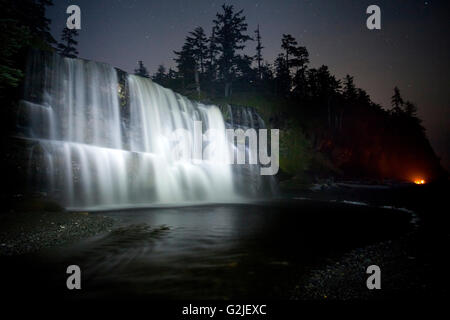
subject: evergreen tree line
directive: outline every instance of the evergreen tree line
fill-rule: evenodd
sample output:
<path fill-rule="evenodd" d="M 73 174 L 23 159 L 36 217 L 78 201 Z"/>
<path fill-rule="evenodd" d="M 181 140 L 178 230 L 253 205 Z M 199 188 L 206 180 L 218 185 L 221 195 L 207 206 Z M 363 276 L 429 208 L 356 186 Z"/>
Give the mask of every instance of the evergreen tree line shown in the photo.
<path fill-rule="evenodd" d="M 331 74 L 327 66 L 323 65 L 318 68 L 309 68 L 309 53 L 305 46 L 300 46 L 294 37 L 289 34 L 283 34 L 280 47 L 282 51 L 271 65 L 263 59 L 262 50 L 262 38 L 258 24 L 254 39 L 245 34 L 248 27 L 242 10 L 235 12 L 233 5 L 222 5 L 223 13 L 217 13 L 211 35 L 207 37 L 202 27 L 198 27 L 188 34 L 180 51 L 174 51 L 177 70 L 167 69 L 162 64 L 151 78 L 156 82 L 162 85 L 191 96 L 192 91 L 200 95 L 204 92 L 206 96 L 231 96 L 235 86 L 239 92 L 252 92 L 268 93 L 277 97 L 306 104 L 330 105 L 363 103 L 375 107 L 381 107 L 372 103 L 369 96 L 363 89 L 355 87 L 353 76 L 347 75 L 343 80 L 339 80 Z M 392 114 L 404 114 L 414 118 L 417 114 L 417 107 L 410 101 L 403 101 L 399 89 L 395 86 L 392 101 Z M 256 40 L 256 52 L 254 56 L 249 56 L 241 52 L 249 40 Z M 150 74 L 142 61 L 138 61 L 138 67 L 133 71 L 138 75 L 150 78 Z"/>
<path fill-rule="evenodd" d="M 224 4 L 214 20 L 212 29 L 208 36 L 202 27 L 197 27 L 186 36 L 184 43 L 179 51 L 174 51 L 176 70 L 166 70 L 162 64 L 151 78 L 156 82 L 195 99 L 210 101 L 240 101 L 250 101 L 244 97 L 258 96 L 272 102 L 272 109 L 268 117 L 269 126 L 287 130 L 300 127 L 297 137 L 305 134 L 311 152 L 319 152 L 327 156 L 335 166 L 345 173 L 381 177 L 396 177 L 410 180 L 413 175 L 436 176 L 441 169 L 438 160 L 427 139 L 415 104 L 402 98 L 399 88 L 394 88 L 391 108 L 385 108 L 373 102 L 365 90 L 356 87 L 353 76 L 348 75 L 343 79 L 337 79 L 325 64 L 317 68 L 309 67 L 309 53 L 305 46 L 300 45 L 291 34 L 282 34 L 279 54 L 273 63 L 268 63 L 263 57 L 263 38 L 258 24 L 252 38 L 248 33 L 248 26 L 242 10 L 236 11 L 233 6 Z M 255 42 L 255 54 L 251 57 L 242 52 L 251 40 Z M 149 77 L 148 72 L 140 61 L 136 74 Z"/>

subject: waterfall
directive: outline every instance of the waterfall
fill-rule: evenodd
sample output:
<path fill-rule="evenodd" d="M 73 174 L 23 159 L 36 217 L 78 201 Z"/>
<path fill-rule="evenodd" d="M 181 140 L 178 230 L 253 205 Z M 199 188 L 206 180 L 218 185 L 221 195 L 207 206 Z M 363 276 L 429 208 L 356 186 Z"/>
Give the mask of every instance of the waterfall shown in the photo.
<path fill-rule="evenodd" d="M 242 181 L 236 178 L 235 170 L 225 160 L 231 155 L 225 134 L 226 124 L 218 107 L 194 102 L 145 78 L 133 75 L 126 75 L 124 81 L 120 81 L 117 70 L 106 64 L 78 59 L 63 58 L 56 54 L 33 52 L 28 63 L 24 97 L 20 105 L 19 127 L 23 137 L 33 142 L 29 157 L 30 167 L 34 167 L 34 181 L 46 186 L 46 191 L 67 207 L 72 208 L 130 206 L 164 204 L 178 204 L 203 201 L 214 202 L 238 201 L 242 198 L 238 186 Z M 200 160 L 189 158 L 178 159 L 174 156 L 171 138 L 178 129 L 188 133 L 188 139 L 194 146 L 195 136 L 194 121 L 201 121 L 202 133 L 214 128 L 215 136 L 214 151 Z M 125 90 L 127 95 L 126 103 L 122 103 L 119 94 Z M 252 114 L 247 112 L 247 125 L 253 125 Z M 209 145 L 203 134 L 199 143 L 204 147 Z"/>
<path fill-rule="evenodd" d="M 155 179 L 160 201 L 166 202 L 174 202 L 186 200 L 201 200 L 224 201 L 235 197 L 230 166 L 224 161 L 228 156 L 228 148 L 225 135 L 225 126 L 220 110 L 214 106 L 207 106 L 192 102 L 171 90 L 162 87 L 145 78 L 129 75 L 128 80 L 130 91 L 130 144 L 131 151 L 159 155 L 155 162 L 157 167 Z M 188 161 L 175 161 L 171 151 L 169 137 L 178 129 L 184 129 L 189 135 L 189 140 L 194 142 L 194 121 L 201 121 L 206 130 L 213 128 L 222 134 L 216 141 L 221 152 L 214 153 L 213 157 L 208 157 L 198 165 Z"/>

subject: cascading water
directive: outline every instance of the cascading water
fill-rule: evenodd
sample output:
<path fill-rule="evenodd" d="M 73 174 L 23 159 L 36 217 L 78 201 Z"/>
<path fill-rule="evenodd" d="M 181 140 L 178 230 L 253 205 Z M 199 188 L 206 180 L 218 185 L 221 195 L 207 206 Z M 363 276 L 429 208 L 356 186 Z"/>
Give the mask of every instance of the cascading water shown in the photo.
<path fill-rule="evenodd" d="M 226 125 L 219 108 L 192 102 L 184 97 L 154 83 L 149 79 L 127 74 L 125 85 L 119 81 L 117 70 L 105 64 L 77 59 L 63 58 L 55 54 L 34 52 L 31 56 L 27 72 L 24 98 L 21 103 L 21 115 L 19 124 L 25 137 L 33 142 L 30 152 L 30 167 L 34 166 L 35 184 L 45 185 L 45 190 L 67 207 L 106 207 L 157 204 L 176 204 L 201 201 L 222 202 L 239 200 L 237 184 L 235 171 L 226 161 L 230 152 L 225 134 Z M 203 132 L 215 128 L 215 152 L 205 155 L 201 161 L 174 158 L 171 135 L 181 129 L 188 133 L 189 141 L 195 141 L 194 121 L 201 121 Z M 127 105 L 120 104 L 119 93 L 125 86 L 129 92 Z M 203 147 L 208 144 L 203 135 L 200 140 Z"/>

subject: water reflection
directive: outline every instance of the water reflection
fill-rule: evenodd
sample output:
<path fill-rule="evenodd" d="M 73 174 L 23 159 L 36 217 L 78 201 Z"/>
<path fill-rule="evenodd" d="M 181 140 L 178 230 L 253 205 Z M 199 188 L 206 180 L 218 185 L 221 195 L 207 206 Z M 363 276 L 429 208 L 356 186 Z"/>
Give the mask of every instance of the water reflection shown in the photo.
<path fill-rule="evenodd" d="M 343 250 L 397 234 L 408 229 L 408 214 L 386 209 L 314 202 L 304 202 L 296 200 L 252 205 L 227 205 L 118 211 L 106 213 L 118 221 L 114 230 L 53 254 L 50 260 L 57 258 L 62 265 L 76 261 L 83 270 L 85 288 L 82 297 L 169 298 L 218 298 L 272 297 L 286 298 L 290 288 L 308 266 L 327 256 L 339 253 Z"/>

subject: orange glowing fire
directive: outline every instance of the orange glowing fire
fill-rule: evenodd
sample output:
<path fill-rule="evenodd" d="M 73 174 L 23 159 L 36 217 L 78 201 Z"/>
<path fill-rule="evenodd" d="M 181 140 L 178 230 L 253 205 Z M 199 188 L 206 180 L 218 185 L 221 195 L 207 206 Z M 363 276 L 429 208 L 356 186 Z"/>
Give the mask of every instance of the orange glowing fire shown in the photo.
<path fill-rule="evenodd" d="M 427 182 L 423 179 L 415 179 L 414 182 L 416 184 L 421 185 L 426 183 Z"/>

